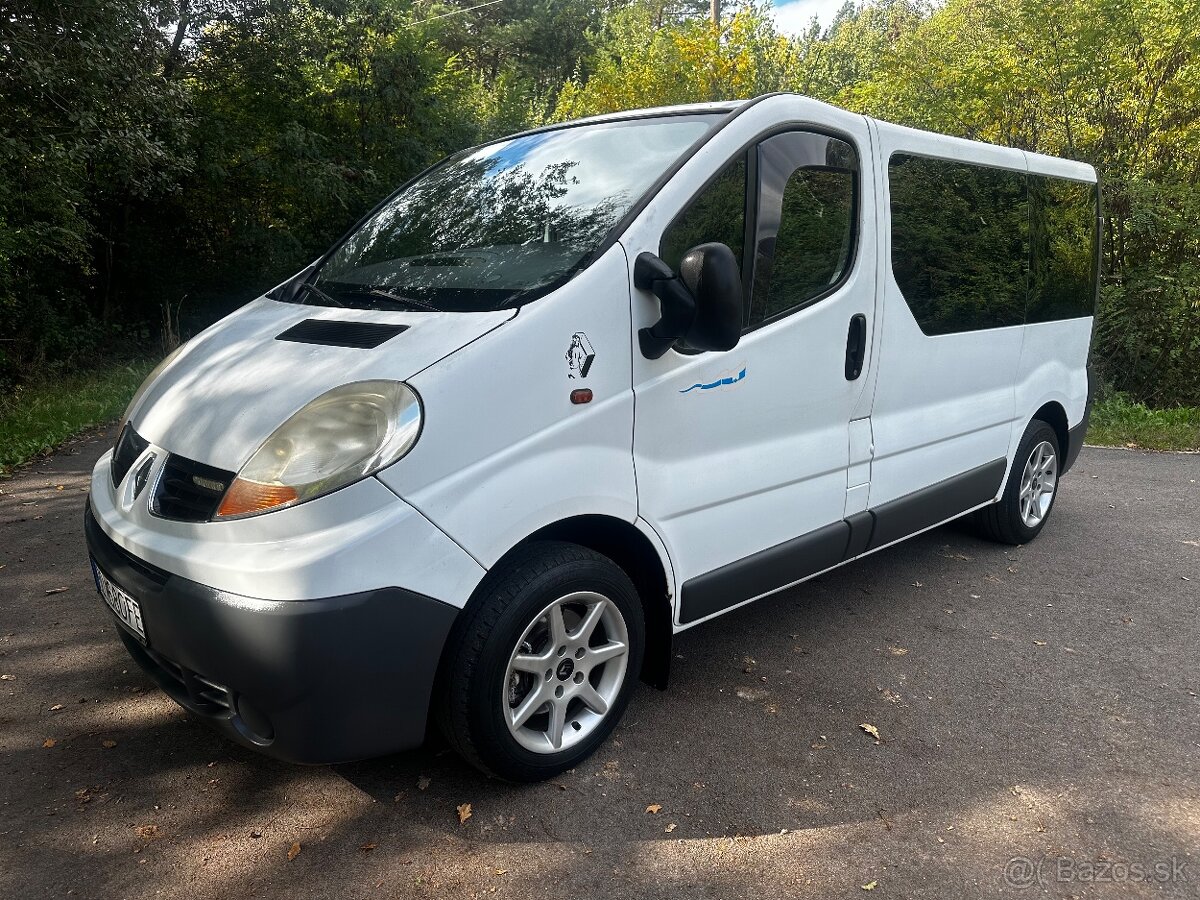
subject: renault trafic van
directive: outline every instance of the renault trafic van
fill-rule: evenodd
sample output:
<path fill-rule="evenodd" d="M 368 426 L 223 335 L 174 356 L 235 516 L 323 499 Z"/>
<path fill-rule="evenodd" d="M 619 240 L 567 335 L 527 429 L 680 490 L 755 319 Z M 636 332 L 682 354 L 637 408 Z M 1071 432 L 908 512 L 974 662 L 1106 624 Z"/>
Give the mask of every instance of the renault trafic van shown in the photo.
<path fill-rule="evenodd" d="M 128 406 L 115 447 L 94 468 L 85 526 L 96 583 L 129 652 L 175 700 L 240 743 L 286 760 L 314 763 L 369 757 L 419 745 L 434 720 L 465 759 L 508 780 L 540 780 L 580 763 L 617 725 L 638 679 L 666 686 L 673 634 L 970 512 L 986 536 L 1018 545 L 1041 531 L 1084 437 L 1090 402 L 1088 356 L 1097 286 L 1098 196 L 1095 170 L 1084 164 L 895 126 L 794 95 L 778 94 L 747 101 L 635 111 L 545 127 L 457 153 L 402 186 L 310 267 L 189 341 L 160 364 Z"/>

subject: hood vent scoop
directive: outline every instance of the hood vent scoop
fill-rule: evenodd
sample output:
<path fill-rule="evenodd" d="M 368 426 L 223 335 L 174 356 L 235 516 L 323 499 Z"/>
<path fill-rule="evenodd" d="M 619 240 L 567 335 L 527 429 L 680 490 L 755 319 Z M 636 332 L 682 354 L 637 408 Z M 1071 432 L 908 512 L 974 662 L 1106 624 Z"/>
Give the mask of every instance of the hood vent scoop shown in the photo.
<path fill-rule="evenodd" d="M 306 319 L 277 335 L 276 340 L 328 346 L 336 346 L 363 349 L 374 349 L 409 328 L 405 325 L 372 323 L 324 319 Z"/>

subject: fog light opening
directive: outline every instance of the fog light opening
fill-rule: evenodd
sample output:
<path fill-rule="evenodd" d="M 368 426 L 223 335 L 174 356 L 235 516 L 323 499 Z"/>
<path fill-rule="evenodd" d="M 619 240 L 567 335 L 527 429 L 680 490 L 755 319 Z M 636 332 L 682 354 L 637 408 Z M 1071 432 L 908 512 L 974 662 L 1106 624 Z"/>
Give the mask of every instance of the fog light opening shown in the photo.
<path fill-rule="evenodd" d="M 238 694 L 235 701 L 235 712 L 234 725 L 246 738 L 256 744 L 263 745 L 270 744 L 274 738 L 274 729 L 268 717 L 242 695 Z"/>

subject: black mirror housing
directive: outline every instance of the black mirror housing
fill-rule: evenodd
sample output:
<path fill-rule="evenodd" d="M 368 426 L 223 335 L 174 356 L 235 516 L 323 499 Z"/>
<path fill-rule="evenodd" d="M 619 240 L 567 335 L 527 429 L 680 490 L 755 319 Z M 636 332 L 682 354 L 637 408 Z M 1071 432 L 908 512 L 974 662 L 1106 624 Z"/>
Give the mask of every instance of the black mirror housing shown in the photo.
<path fill-rule="evenodd" d="M 693 248 L 684 255 L 680 265 L 680 277 L 696 301 L 697 314 L 685 339 L 690 346 L 702 351 L 726 351 L 734 348 L 740 340 L 743 316 L 743 294 L 740 267 L 731 249 L 723 243 L 706 243 Z"/>
<path fill-rule="evenodd" d="M 661 316 L 658 322 L 639 331 L 639 344 L 644 357 L 658 359 L 675 343 L 682 340 L 695 349 L 720 351 L 732 349 L 740 340 L 743 300 L 740 270 L 734 253 L 725 244 L 709 243 L 692 248 L 683 256 L 678 277 L 658 256 L 648 252 L 641 253 L 635 261 L 633 279 L 636 288 L 653 292 L 660 300 Z"/>

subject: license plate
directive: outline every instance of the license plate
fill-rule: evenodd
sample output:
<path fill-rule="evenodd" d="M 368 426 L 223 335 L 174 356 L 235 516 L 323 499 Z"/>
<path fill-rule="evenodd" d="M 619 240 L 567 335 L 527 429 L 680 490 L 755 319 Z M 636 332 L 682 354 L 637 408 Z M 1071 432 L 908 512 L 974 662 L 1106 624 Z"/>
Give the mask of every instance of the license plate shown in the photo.
<path fill-rule="evenodd" d="M 92 567 L 98 590 L 107 605 L 122 623 L 137 635 L 142 642 L 146 640 L 140 605 L 135 599 L 111 581 L 93 560 Z"/>

